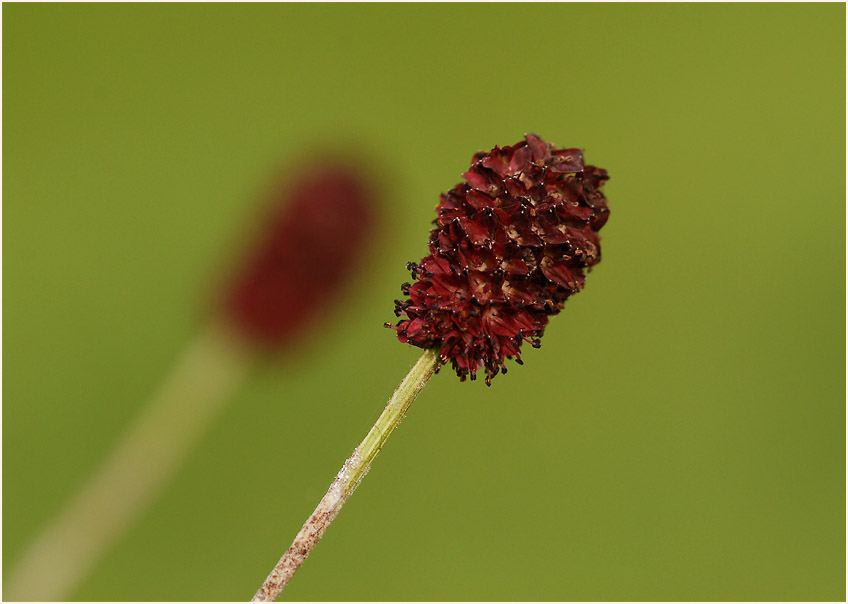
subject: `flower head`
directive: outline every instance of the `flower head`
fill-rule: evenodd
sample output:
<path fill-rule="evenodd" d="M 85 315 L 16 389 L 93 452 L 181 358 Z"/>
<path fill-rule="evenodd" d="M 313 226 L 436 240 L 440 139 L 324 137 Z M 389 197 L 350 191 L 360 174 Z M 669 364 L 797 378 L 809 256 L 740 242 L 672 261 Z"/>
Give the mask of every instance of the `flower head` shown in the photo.
<path fill-rule="evenodd" d="M 304 332 L 317 315 L 338 300 L 337 291 L 353 276 L 375 226 L 375 187 L 363 172 L 345 161 L 321 158 L 287 175 L 285 181 L 273 195 L 260 232 L 225 293 L 224 308 L 226 317 L 244 339 L 261 348 L 274 349 L 282 347 Z"/>
<path fill-rule="evenodd" d="M 606 170 L 584 165 L 580 149 L 558 149 L 531 133 L 519 144 L 476 154 L 463 182 L 441 196 L 429 242 L 430 255 L 407 266 L 416 282 L 403 284 L 401 291 L 410 298 L 395 301 L 395 314 L 403 318 L 395 325 L 385 324 L 395 330 L 400 341 L 424 348 L 438 346 L 443 362 L 450 362 L 461 380 L 475 379 L 477 371 L 484 368 L 488 385 L 498 372 L 506 373 L 505 359 L 514 358 L 521 365 L 520 346 L 525 341 L 538 348 L 549 317 L 561 311 L 565 300 L 584 286 L 585 272 L 601 260 L 598 231 L 604 226 L 610 212 L 600 188 L 608 178 Z"/>

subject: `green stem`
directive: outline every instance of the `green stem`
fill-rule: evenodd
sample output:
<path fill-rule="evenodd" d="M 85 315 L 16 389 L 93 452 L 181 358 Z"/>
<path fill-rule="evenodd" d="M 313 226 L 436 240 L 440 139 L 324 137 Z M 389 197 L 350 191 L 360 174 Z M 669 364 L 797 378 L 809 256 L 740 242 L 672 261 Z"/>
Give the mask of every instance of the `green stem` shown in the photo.
<path fill-rule="evenodd" d="M 27 547 L 15 566 L 4 577 L 3 596 L 6 601 L 65 601 L 78 585 L 148 508 L 170 482 L 192 450 L 221 412 L 233 393 L 254 365 L 254 357 L 234 341 L 226 328 L 213 324 L 191 343 L 154 396 L 140 408 L 140 413 L 103 462 Z"/>
<path fill-rule="evenodd" d="M 362 442 L 345 463 L 327 492 L 285 553 L 254 596 L 252 601 L 275 601 L 335 518 L 342 507 L 366 474 L 373 460 L 382 448 L 391 433 L 398 425 L 421 390 L 441 364 L 437 348 L 426 350 L 394 393 L 383 412 Z"/>

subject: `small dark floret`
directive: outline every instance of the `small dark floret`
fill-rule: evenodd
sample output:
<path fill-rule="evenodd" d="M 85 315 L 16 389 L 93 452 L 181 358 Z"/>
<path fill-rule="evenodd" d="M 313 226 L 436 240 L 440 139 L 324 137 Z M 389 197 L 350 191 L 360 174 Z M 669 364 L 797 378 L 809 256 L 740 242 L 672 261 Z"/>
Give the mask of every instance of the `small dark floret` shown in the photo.
<path fill-rule="evenodd" d="M 411 299 L 395 302 L 395 314 L 404 318 L 392 327 L 400 340 L 423 348 L 438 346 L 443 362 L 450 362 L 461 380 L 476 378 L 476 372 L 484 368 L 488 385 L 499 371 L 506 372 L 505 358 L 514 358 L 521 365 L 520 347 L 524 340 L 537 349 L 550 316 L 561 311 L 566 298 L 583 288 L 586 272 L 601 260 L 599 232 L 610 213 L 600 187 L 609 179 L 606 170 L 584 165 L 580 149 L 558 149 L 532 134 L 514 146 L 477 153 L 463 183 L 442 195 L 429 240 L 430 254 L 417 263 L 406 264 L 416 282 L 402 285 L 402 292 Z"/>

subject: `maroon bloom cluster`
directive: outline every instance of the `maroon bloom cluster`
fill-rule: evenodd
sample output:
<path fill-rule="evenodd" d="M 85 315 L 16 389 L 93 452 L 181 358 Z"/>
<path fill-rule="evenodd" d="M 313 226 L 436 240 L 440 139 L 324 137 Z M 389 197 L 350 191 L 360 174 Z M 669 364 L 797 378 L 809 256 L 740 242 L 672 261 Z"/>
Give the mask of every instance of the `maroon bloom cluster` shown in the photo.
<path fill-rule="evenodd" d="M 430 254 L 417 263 L 407 264 L 415 283 L 403 283 L 402 291 L 409 299 L 395 301 L 395 316 L 404 317 L 395 325 L 385 324 L 395 330 L 400 341 L 424 348 L 439 347 L 443 363 L 449 361 L 462 381 L 484 368 L 487 386 L 498 372 L 506 373 L 505 359 L 514 358 L 521 365 L 520 348 L 523 340 L 538 348 L 549 317 L 561 311 L 565 300 L 584 286 L 585 272 L 601 260 L 598 232 L 608 219 L 609 211 L 605 197 L 599 189 L 608 178 L 606 170 L 584 165 L 580 149 L 557 149 L 531 133 L 519 144 L 476 154 L 463 182 L 441 197 L 429 242 Z"/>
<path fill-rule="evenodd" d="M 345 161 L 320 158 L 284 175 L 280 185 L 272 194 L 263 223 L 244 260 L 224 293 L 224 316 L 243 339 L 261 349 L 271 351 L 283 348 L 307 332 L 319 316 L 338 300 L 338 293 L 355 275 L 376 225 L 376 187 L 361 169 Z"/>

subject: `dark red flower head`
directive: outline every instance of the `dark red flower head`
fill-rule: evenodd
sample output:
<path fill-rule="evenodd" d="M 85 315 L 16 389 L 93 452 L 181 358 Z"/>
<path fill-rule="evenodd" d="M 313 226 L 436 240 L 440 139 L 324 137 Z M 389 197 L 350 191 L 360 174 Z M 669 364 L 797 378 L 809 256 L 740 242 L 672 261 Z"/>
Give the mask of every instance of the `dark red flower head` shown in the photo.
<path fill-rule="evenodd" d="M 245 260 L 225 293 L 224 308 L 226 317 L 244 339 L 263 349 L 279 349 L 304 332 L 313 319 L 338 299 L 337 291 L 349 280 L 361 259 L 376 224 L 375 187 L 362 171 L 343 161 L 322 159 L 286 175 L 284 183 L 273 193 L 264 222 Z"/>
<path fill-rule="evenodd" d="M 584 286 L 585 272 L 601 260 L 598 232 L 608 219 L 609 211 L 604 195 L 598 190 L 608 178 L 606 170 L 584 165 L 580 149 L 556 149 L 532 133 L 517 145 L 476 153 L 463 182 L 441 197 L 429 242 L 430 253 L 419 264 L 408 263 L 415 283 L 404 283 L 401 290 L 409 299 L 396 302 L 395 315 L 404 317 L 393 327 L 401 341 L 425 348 L 439 346 L 443 362 L 450 361 L 462 381 L 484 367 L 487 385 L 499 371 L 506 373 L 505 359 L 514 357 L 521 365 L 520 348 L 523 340 L 538 348 L 549 317 L 560 312 L 566 299 Z"/>

